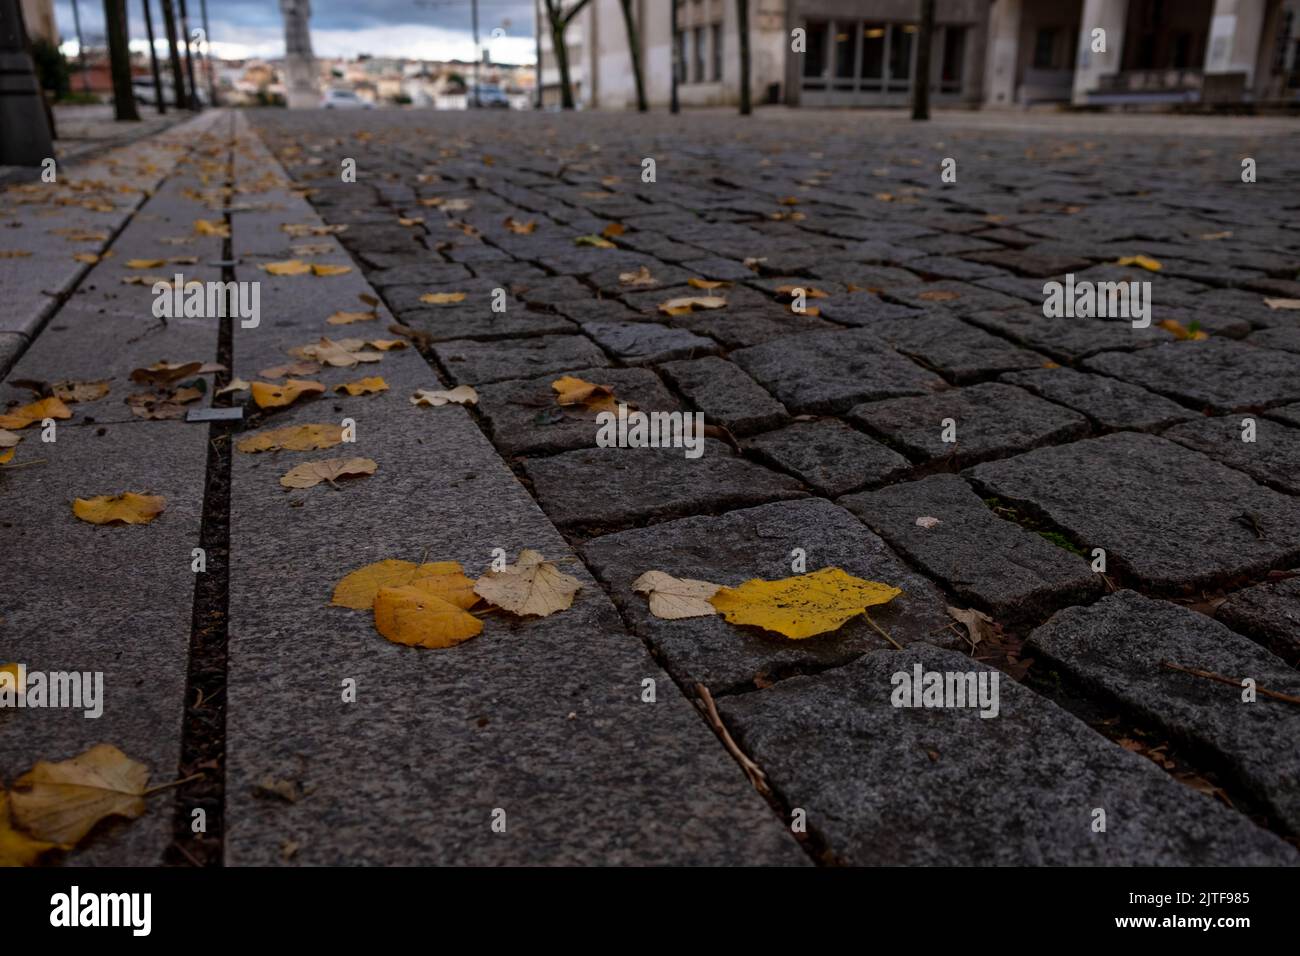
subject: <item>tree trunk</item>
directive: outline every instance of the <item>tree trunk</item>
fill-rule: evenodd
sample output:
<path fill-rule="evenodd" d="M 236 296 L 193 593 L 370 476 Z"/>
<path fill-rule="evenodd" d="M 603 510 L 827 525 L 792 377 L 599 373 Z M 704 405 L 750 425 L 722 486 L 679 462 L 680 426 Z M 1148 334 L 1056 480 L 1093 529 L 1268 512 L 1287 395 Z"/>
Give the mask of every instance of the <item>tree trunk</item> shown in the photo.
<path fill-rule="evenodd" d="M 195 77 L 191 47 L 191 37 L 186 4 L 186 0 L 179 0 L 182 33 L 184 38 L 185 50 L 185 64 L 188 77 L 189 90 L 187 102 L 189 109 L 194 110 L 200 109 L 196 90 Z"/>
<path fill-rule="evenodd" d="M 131 80 L 129 42 L 125 4 L 125 0 L 104 0 L 104 12 L 112 81 L 115 119 L 119 121 L 136 121 L 140 119 L 135 102 Z"/>
<path fill-rule="evenodd" d="M 632 0 L 621 0 L 621 5 L 629 46 L 631 62 L 635 81 L 638 112 L 644 112 L 648 111 L 640 53 L 640 45 L 639 32 L 632 12 Z"/>
<path fill-rule="evenodd" d="M 740 91 L 739 110 L 741 115 L 748 115 L 752 113 L 750 82 L 751 70 L 749 20 L 749 0 L 737 0 L 737 22 L 740 63 Z"/>
<path fill-rule="evenodd" d="M 204 61 L 209 91 L 210 106 L 218 106 L 218 96 L 215 81 L 215 76 L 211 60 L 211 39 L 206 0 L 201 0 L 201 16 L 204 35 Z"/>
<path fill-rule="evenodd" d="M 143 9 L 149 48 L 149 55 L 156 102 L 156 109 L 159 114 L 165 114 L 166 110 L 162 89 L 160 71 L 155 46 L 155 37 L 150 6 L 150 0 L 143 0 Z"/>
<path fill-rule="evenodd" d="M 917 34 L 916 74 L 913 80 L 913 100 L 912 119 L 922 121 L 930 119 L 929 104 L 930 72 L 932 39 L 934 31 L 935 0 L 921 0 L 921 12 L 919 28 Z"/>
<path fill-rule="evenodd" d="M 186 100 L 184 75 L 178 50 L 176 24 L 173 0 L 160 0 L 165 33 L 168 41 L 170 66 L 172 76 L 174 101 L 177 109 L 186 109 Z"/>
<path fill-rule="evenodd" d="M 551 24 L 552 46 L 560 76 L 561 107 L 565 110 L 573 110 L 575 105 L 571 83 L 567 48 L 565 42 L 563 21 L 553 17 Z"/>
<path fill-rule="evenodd" d="M 678 39 L 678 6 L 679 0 L 669 0 L 671 11 L 670 47 L 671 51 L 671 78 L 670 111 L 675 114 L 679 112 L 680 108 L 678 92 L 678 80 L 680 73 L 680 47 Z"/>

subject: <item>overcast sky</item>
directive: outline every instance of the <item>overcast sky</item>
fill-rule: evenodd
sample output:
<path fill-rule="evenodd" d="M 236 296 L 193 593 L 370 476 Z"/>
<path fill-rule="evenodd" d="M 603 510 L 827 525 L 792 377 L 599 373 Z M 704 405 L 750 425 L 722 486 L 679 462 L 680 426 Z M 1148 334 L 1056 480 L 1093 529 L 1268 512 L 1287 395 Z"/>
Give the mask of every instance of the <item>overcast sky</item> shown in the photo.
<path fill-rule="evenodd" d="M 354 56 L 360 53 L 430 59 L 473 59 L 474 51 L 471 29 L 471 0 L 311 0 L 312 47 L 319 56 Z M 207 0 L 214 55 L 229 58 L 281 56 L 284 52 L 283 31 L 278 0 Z M 497 62 L 533 62 L 533 0 L 478 0 L 480 38 Z M 103 44 L 104 31 L 102 0 L 77 0 L 82 29 L 88 46 Z M 66 52 L 76 51 L 72 0 L 55 0 L 56 15 Z M 142 8 L 144 0 L 127 0 L 133 47 L 147 49 Z M 200 0 L 186 0 L 191 30 L 202 25 Z M 156 36 L 161 39 L 160 0 L 150 0 Z M 178 19 L 180 0 L 174 0 Z"/>

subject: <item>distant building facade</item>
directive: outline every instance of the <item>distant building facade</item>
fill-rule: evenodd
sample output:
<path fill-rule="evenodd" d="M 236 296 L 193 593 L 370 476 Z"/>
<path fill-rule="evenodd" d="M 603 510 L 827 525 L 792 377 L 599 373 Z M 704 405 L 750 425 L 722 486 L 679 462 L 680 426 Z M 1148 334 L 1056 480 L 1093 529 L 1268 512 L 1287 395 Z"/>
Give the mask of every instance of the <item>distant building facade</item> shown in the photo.
<path fill-rule="evenodd" d="M 931 97 L 936 106 L 1011 108 L 1047 103 L 1101 106 L 1300 101 L 1300 0 L 937 0 L 931 51 Z M 900 106 L 909 102 L 916 69 L 918 0 L 750 0 L 751 96 L 754 102 L 812 106 Z M 678 0 L 678 31 L 672 35 L 670 0 L 633 0 L 649 102 L 656 108 L 669 103 L 674 47 L 678 53 L 679 98 L 684 107 L 735 104 L 738 98 L 739 69 L 736 0 Z M 635 107 L 635 91 L 620 0 L 590 0 L 566 34 L 575 100 L 587 108 L 622 109 Z M 559 104 L 559 76 L 541 3 L 537 0 L 543 99 L 546 104 Z M 1094 51 L 1097 29 L 1105 30 L 1105 52 Z M 802 50 L 795 50 L 796 30 L 802 30 Z"/>

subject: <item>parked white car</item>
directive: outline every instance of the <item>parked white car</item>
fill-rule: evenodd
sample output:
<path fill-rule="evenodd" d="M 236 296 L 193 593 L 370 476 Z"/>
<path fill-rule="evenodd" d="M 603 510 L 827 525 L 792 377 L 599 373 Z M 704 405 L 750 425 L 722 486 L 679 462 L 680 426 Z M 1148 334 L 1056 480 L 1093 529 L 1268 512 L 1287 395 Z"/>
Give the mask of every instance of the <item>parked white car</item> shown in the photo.
<path fill-rule="evenodd" d="M 475 88 L 472 84 L 467 91 L 467 104 L 469 108 L 510 108 L 510 102 L 506 95 L 498 85 L 492 84 L 480 84 L 477 88 L 477 103 L 475 93 Z"/>
<path fill-rule="evenodd" d="M 325 109 L 372 109 L 374 105 L 359 98 L 353 91 L 340 89 L 330 89 L 325 91 L 322 97 L 321 107 Z"/>

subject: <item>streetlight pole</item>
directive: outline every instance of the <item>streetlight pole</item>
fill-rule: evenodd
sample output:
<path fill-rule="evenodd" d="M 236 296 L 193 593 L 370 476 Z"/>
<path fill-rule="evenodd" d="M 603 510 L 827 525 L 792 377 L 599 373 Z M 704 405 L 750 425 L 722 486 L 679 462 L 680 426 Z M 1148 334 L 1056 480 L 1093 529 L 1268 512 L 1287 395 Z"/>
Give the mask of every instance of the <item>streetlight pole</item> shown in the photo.
<path fill-rule="evenodd" d="M 473 105 L 478 108 L 481 104 L 479 94 L 480 74 L 480 66 L 482 58 L 482 51 L 480 47 L 478 20 L 478 0 L 471 0 L 472 24 L 473 39 L 475 50 L 475 58 L 473 76 L 474 86 L 472 96 Z"/>
<path fill-rule="evenodd" d="M 155 48 L 155 37 L 150 6 L 150 0 L 143 0 L 143 9 L 149 48 L 150 62 L 156 101 L 156 109 L 159 114 L 165 114 L 166 110 L 162 89 L 160 71 Z"/>

